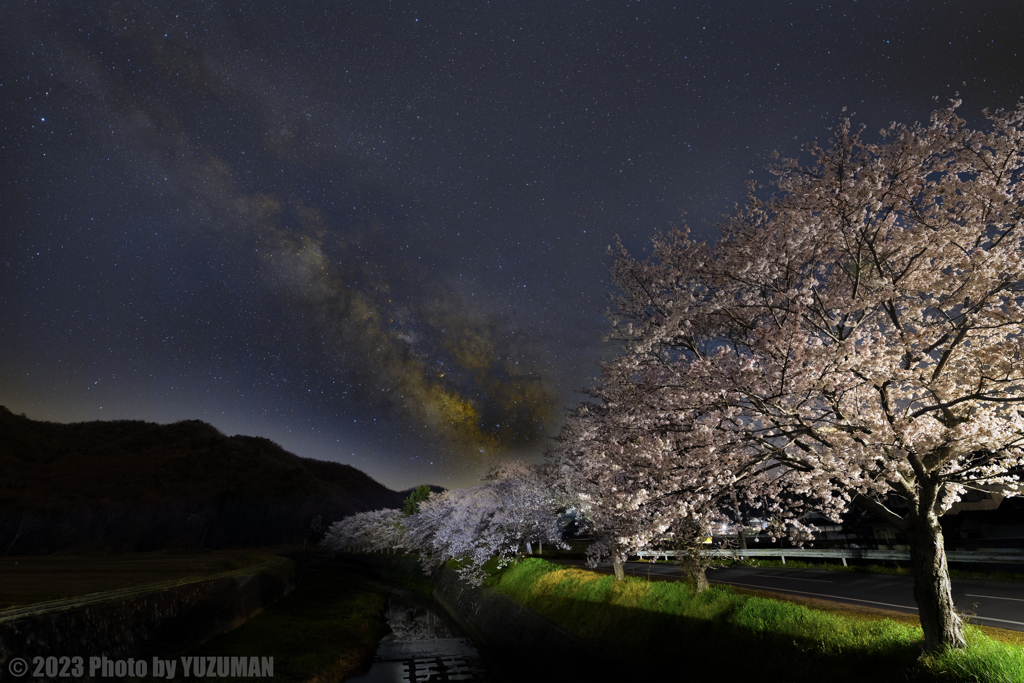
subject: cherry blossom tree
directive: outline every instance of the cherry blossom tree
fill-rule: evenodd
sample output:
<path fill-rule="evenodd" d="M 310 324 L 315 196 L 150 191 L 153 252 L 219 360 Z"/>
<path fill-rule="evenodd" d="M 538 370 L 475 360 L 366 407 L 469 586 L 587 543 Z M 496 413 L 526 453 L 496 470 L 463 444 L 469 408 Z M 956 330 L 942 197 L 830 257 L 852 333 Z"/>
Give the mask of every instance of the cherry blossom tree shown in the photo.
<path fill-rule="evenodd" d="M 500 462 L 492 466 L 483 477 L 500 501 L 501 515 L 497 519 L 508 542 L 510 550 L 514 546 L 515 559 L 521 559 L 524 554 L 533 554 L 532 544 L 546 542 L 562 546 L 562 536 L 557 527 L 557 512 L 562 507 L 562 499 L 548 485 L 540 470 L 521 461 L 513 460 Z"/>
<path fill-rule="evenodd" d="M 407 544 L 419 551 L 425 570 L 429 571 L 452 559 L 462 560 L 460 575 L 470 583 L 479 584 L 484 576 L 483 564 L 496 557 L 499 567 L 520 559 L 532 542 L 541 541 L 557 544 L 563 543 L 556 524 L 555 500 L 537 473 L 531 468 L 520 462 L 506 462 L 492 467 L 484 477 L 485 484 L 469 489 L 457 489 L 431 495 L 419 505 L 419 512 L 405 519 Z"/>
<path fill-rule="evenodd" d="M 609 372 L 607 384 L 589 391 L 593 400 L 581 403 L 567 416 L 560 434 L 546 452 L 545 473 L 553 487 L 565 492 L 570 504 L 586 520 L 594 541 L 587 550 L 590 566 L 606 559 L 611 561 L 616 579 L 624 579 L 624 561 L 639 550 L 668 545 L 681 553 L 681 563 L 695 590 L 707 588 L 705 571 L 713 562 L 705 553 L 703 541 L 710 535 L 710 526 L 721 521 L 720 506 L 737 480 L 720 472 L 729 465 L 724 458 L 680 457 L 688 445 L 672 431 L 652 429 L 651 409 L 643 395 L 637 393 L 638 383 L 616 383 Z"/>
<path fill-rule="evenodd" d="M 357 513 L 332 524 L 321 542 L 321 547 L 330 551 L 340 551 L 349 550 L 365 552 L 377 552 L 394 551 L 406 549 L 405 531 L 402 524 L 405 518 L 401 510 L 391 509 L 380 510 Z"/>
<path fill-rule="evenodd" d="M 433 492 L 428 499 L 419 504 L 419 512 L 406 519 L 408 543 L 419 553 L 424 570 L 428 573 L 452 559 L 462 560 L 463 564 L 459 571 L 460 575 L 470 583 L 479 584 L 484 577 L 483 565 L 502 549 L 504 539 L 499 528 L 489 523 L 498 508 L 497 497 L 489 486 L 479 486 L 469 489 L 452 489 L 439 494 Z"/>
<path fill-rule="evenodd" d="M 572 507 L 585 522 L 585 529 L 595 538 L 587 550 L 588 563 L 592 566 L 605 559 L 610 560 L 617 580 L 624 579 L 624 563 L 628 556 L 648 546 L 653 538 L 669 526 L 650 514 L 652 507 L 643 507 L 649 488 L 640 481 L 640 473 L 633 469 L 637 463 L 630 456 L 636 452 L 630 436 L 641 436 L 640 431 L 632 435 L 618 419 L 620 406 L 599 389 L 593 389 L 592 396 L 605 401 L 580 403 L 566 418 L 559 436 L 546 450 L 546 473 L 553 486 L 574 499 Z"/>
<path fill-rule="evenodd" d="M 1019 493 L 1024 441 L 1024 306 L 1024 103 L 1010 111 L 986 112 L 985 130 L 971 130 L 956 114 L 956 101 L 923 124 L 886 126 L 878 142 L 869 142 L 844 119 L 827 146 L 808 145 L 811 163 L 779 162 L 770 196 L 761 199 L 752 185 L 747 207 L 721 225 L 722 237 L 711 245 L 694 241 L 684 229 L 656 237 L 652 257 L 641 263 L 620 247 L 613 275 L 623 293 L 614 301 L 615 336 L 626 344 L 623 353 L 605 369 L 629 428 L 668 445 L 642 478 L 621 483 L 640 489 L 681 469 L 715 487 L 743 486 L 748 502 L 791 517 L 810 502 L 833 518 L 854 502 L 899 528 L 910 545 L 915 592 L 927 648 L 964 647 L 963 627 L 953 608 L 939 515 L 971 488 L 996 486 Z"/>

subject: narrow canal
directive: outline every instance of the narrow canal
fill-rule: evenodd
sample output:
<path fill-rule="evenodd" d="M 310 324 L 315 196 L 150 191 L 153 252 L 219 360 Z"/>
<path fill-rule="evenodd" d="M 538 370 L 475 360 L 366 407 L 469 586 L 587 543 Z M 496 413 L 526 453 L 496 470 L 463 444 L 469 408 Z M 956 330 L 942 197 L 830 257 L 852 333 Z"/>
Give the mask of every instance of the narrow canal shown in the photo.
<path fill-rule="evenodd" d="M 440 681 L 460 681 L 470 683 L 483 683 L 495 680 L 475 646 L 431 600 L 404 590 L 386 587 L 390 595 L 386 618 L 392 632 L 381 641 L 369 672 L 347 680 L 351 683 L 422 683 Z"/>

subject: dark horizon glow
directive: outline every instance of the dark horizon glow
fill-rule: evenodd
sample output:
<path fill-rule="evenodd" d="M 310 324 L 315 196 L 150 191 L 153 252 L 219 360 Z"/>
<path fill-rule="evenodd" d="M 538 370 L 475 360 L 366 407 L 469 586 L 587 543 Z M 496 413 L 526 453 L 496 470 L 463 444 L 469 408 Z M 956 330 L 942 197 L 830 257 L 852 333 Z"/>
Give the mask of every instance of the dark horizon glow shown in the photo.
<path fill-rule="evenodd" d="M 374 2 L 166 3 L 157 8 L 120 3 L 11 3 L 1 11 L 0 134 L 0 405 L 33 418 L 63 422 L 103 419 L 205 420 L 225 432 L 269 437 L 297 455 L 349 463 L 396 490 L 424 483 L 466 487 L 496 458 L 536 458 L 605 353 L 608 247 L 617 235 L 637 254 L 656 232 L 685 219 L 696 233 L 712 238 L 714 221 L 744 199 L 746 180 L 759 179 L 774 150 L 795 157 L 804 141 L 824 139 L 845 108 L 872 133 L 889 121 L 918 121 L 959 92 L 963 117 L 980 126 L 982 108 L 1012 107 L 1024 92 L 1024 10 L 1014 5 L 850 3 L 595 3 Z"/>

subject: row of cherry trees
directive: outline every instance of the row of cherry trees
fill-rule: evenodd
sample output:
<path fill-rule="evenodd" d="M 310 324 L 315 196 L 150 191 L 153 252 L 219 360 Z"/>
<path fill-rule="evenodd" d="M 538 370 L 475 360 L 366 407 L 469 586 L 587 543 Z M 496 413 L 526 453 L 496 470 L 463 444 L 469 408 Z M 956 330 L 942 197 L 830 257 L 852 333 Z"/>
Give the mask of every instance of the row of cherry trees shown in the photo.
<path fill-rule="evenodd" d="M 809 144 L 810 164 L 781 160 L 768 198 L 751 185 L 747 207 L 721 225 L 721 237 L 712 244 L 695 241 L 684 228 L 655 237 L 651 258 L 638 261 L 619 245 L 612 274 L 619 290 L 611 314 L 621 353 L 603 366 L 603 381 L 567 417 L 541 468 L 512 464 L 497 467 L 478 488 L 433 495 L 410 517 L 393 510 L 359 515 L 332 526 L 326 547 L 402 547 L 419 551 L 429 568 L 454 557 L 466 560 L 464 576 L 479 582 L 483 563 L 496 555 L 504 564 L 523 554 L 530 540 L 558 541 L 554 513 L 573 509 L 592 526 L 591 561 L 610 558 L 620 579 L 626 557 L 669 536 L 688 554 L 695 575 L 702 575 L 701 542 L 729 505 L 757 508 L 773 534 L 807 538 L 800 518 L 811 509 L 837 519 L 851 505 L 859 505 L 900 529 L 910 545 L 914 588 L 927 647 L 965 646 L 961 622 L 953 607 L 939 516 L 970 489 L 997 487 L 1010 494 L 1019 492 L 1024 455 L 1024 108 L 987 113 L 987 130 L 971 130 L 956 114 L 958 103 L 934 113 L 927 125 L 888 125 L 877 144 L 867 141 L 844 119 L 827 147 Z"/>
<path fill-rule="evenodd" d="M 538 469 L 516 461 L 495 464 L 486 474 L 481 485 L 470 489 L 457 489 L 431 494 L 423 501 L 404 510 L 381 510 L 353 515 L 332 524 L 321 545 L 328 550 L 355 550 L 365 552 L 409 551 L 418 553 L 424 568 L 428 572 L 452 559 L 460 560 L 459 574 L 470 583 L 479 584 L 484 576 L 483 565 L 495 557 L 500 568 L 532 551 L 532 543 L 562 544 L 562 539 L 557 524 L 559 510 L 565 507 Z"/>
<path fill-rule="evenodd" d="M 835 518 L 855 503 L 898 528 L 909 541 L 916 599 L 928 648 L 965 645 L 961 623 L 953 607 L 939 516 L 968 489 L 995 487 L 1018 493 L 1024 457 L 1024 215 L 1024 107 L 987 114 L 987 130 L 970 130 L 956 114 L 958 102 L 933 114 L 928 125 L 888 125 L 877 144 L 866 141 L 845 119 L 827 147 L 809 144 L 810 164 L 787 160 L 776 164 L 774 186 L 765 200 L 752 185 L 746 208 L 721 225 L 721 237 L 711 245 L 692 239 L 685 229 L 657 236 L 650 259 L 636 260 L 619 245 L 613 275 L 621 294 L 613 300 L 614 337 L 623 351 L 603 368 L 603 382 L 568 417 L 548 462 L 567 490 L 576 491 L 598 531 L 598 550 L 617 563 L 671 529 L 694 544 L 727 496 L 736 494 L 772 521 L 778 533 L 801 533 L 800 514 L 811 507 Z"/>

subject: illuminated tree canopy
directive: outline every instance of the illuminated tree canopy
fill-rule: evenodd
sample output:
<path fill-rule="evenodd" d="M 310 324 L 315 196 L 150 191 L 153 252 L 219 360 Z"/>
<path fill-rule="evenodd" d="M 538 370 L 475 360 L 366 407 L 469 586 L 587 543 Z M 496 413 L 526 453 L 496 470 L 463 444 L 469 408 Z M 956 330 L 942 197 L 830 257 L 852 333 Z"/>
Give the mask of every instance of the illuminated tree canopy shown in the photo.
<path fill-rule="evenodd" d="M 613 277 L 621 292 L 614 300 L 614 336 L 624 342 L 624 351 L 605 367 L 605 385 L 598 390 L 604 413 L 592 426 L 618 436 L 583 442 L 580 415 L 570 419 L 563 437 L 617 471 L 619 502 L 662 527 L 670 514 L 686 516 L 727 489 L 740 486 L 747 500 L 792 529 L 802 505 L 835 517 L 855 502 L 898 527 L 910 541 L 916 597 L 928 647 L 964 646 L 961 622 L 954 612 L 938 516 L 970 488 L 989 486 L 1017 492 L 1024 458 L 1024 338 L 1024 227 L 1024 104 L 1011 111 L 986 112 L 987 130 L 972 130 L 956 115 L 958 102 L 933 114 L 928 124 L 888 125 L 877 143 L 868 141 L 844 119 L 827 147 L 809 144 L 810 164 L 784 159 L 774 167 L 774 190 L 764 199 L 752 184 L 747 207 L 721 225 L 722 237 L 713 244 L 695 242 L 684 228 L 656 237 L 650 259 L 638 261 L 619 246 Z"/>

